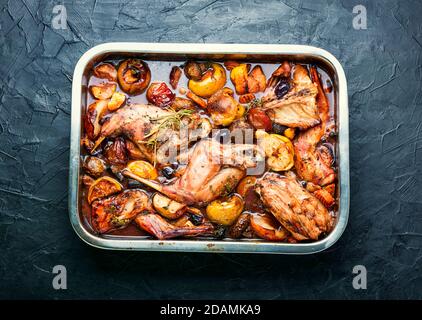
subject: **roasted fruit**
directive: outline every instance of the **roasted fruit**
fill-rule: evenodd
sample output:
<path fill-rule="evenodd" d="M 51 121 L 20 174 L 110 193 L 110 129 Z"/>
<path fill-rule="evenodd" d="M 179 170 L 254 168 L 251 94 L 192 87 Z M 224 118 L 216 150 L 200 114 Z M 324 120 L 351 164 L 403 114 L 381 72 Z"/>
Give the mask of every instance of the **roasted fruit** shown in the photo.
<path fill-rule="evenodd" d="M 231 89 L 223 88 L 210 97 L 208 101 L 207 108 L 215 125 L 219 125 L 226 126 L 230 125 L 236 118 L 240 118 L 238 116 L 240 106 L 241 106 L 233 97 L 233 93 Z"/>
<path fill-rule="evenodd" d="M 85 130 L 89 138 L 92 140 L 96 138 L 100 132 L 101 128 L 100 121 L 103 116 L 107 110 L 108 100 L 98 100 L 88 106 L 84 120 L 84 124 Z"/>
<path fill-rule="evenodd" d="M 238 195 L 233 195 L 228 198 L 219 200 L 214 200 L 207 206 L 206 211 L 207 216 L 212 222 L 223 225 L 228 226 L 233 224 L 242 212 L 244 205 L 243 200 Z"/>
<path fill-rule="evenodd" d="M 110 83 L 102 83 L 100 84 L 91 86 L 90 89 L 93 96 L 97 99 L 98 99 L 102 100 L 111 98 L 116 89 L 116 84 Z"/>
<path fill-rule="evenodd" d="M 255 93 L 260 92 L 265 90 L 266 86 L 266 79 L 265 75 L 262 70 L 261 66 L 256 65 L 249 74 L 250 64 L 240 64 L 232 69 L 230 74 L 230 78 L 235 87 L 237 95 L 243 95 L 247 93 Z"/>
<path fill-rule="evenodd" d="M 168 87 L 165 82 L 156 82 L 151 84 L 146 94 L 147 100 L 151 103 L 157 106 L 162 108 L 167 106 L 171 104 L 175 98 L 175 94 Z"/>
<path fill-rule="evenodd" d="M 294 149 L 292 144 L 290 140 L 283 136 L 276 134 L 269 134 L 262 130 L 257 130 L 255 134 L 258 141 L 258 145 L 263 149 L 266 155 L 267 159 L 267 164 L 271 170 L 276 171 L 286 171 L 292 168 L 294 164 Z"/>
<path fill-rule="evenodd" d="M 247 79 L 250 66 L 251 65 L 244 64 L 240 64 L 232 69 L 230 74 L 230 78 L 235 87 L 236 92 L 238 95 L 242 95 L 247 93 L 248 91 L 247 90 L 248 86 Z"/>
<path fill-rule="evenodd" d="M 153 165 L 146 161 L 140 160 L 136 160 L 138 161 L 131 161 L 127 166 L 127 170 L 128 170 L 132 173 L 141 178 L 147 179 L 154 180 L 158 177 L 158 173 L 156 169 L 155 169 Z"/>
<path fill-rule="evenodd" d="M 224 65 L 226 69 L 230 71 L 234 68 L 238 66 L 240 63 L 236 61 L 232 60 L 228 60 L 224 62 Z"/>
<path fill-rule="evenodd" d="M 291 72 L 291 68 L 290 64 L 286 61 L 284 61 L 272 74 L 267 83 L 267 88 L 273 87 L 279 82 L 281 78 L 290 78 Z"/>
<path fill-rule="evenodd" d="M 265 90 L 266 86 L 266 79 L 265 75 L 262 70 L 261 66 L 257 65 L 252 69 L 247 78 L 247 90 L 249 93 L 253 93 L 262 92 Z"/>
<path fill-rule="evenodd" d="M 256 213 L 256 214 L 251 215 L 250 222 L 252 229 L 257 236 L 264 239 L 271 241 L 282 241 L 287 239 L 290 234 L 287 230 L 278 223 L 274 218 L 267 214 L 260 214 Z"/>
<path fill-rule="evenodd" d="M 189 80 L 188 85 L 189 89 L 194 93 L 199 96 L 203 98 L 208 98 L 210 97 L 219 90 L 225 86 L 226 80 L 226 76 L 224 68 L 220 64 L 212 63 L 210 68 L 203 74 L 199 80 L 195 80 L 193 79 Z"/>
<path fill-rule="evenodd" d="M 295 128 L 289 128 L 284 131 L 284 136 L 285 136 L 291 140 L 293 140 L 295 136 L 295 132 L 296 132 Z"/>
<path fill-rule="evenodd" d="M 197 81 L 201 80 L 203 70 L 202 69 L 200 64 L 196 62 L 192 61 L 188 61 L 185 63 L 184 70 L 185 75 L 188 79 Z"/>
<path fill-rule="evenodd" d="M 258 108 L 254 108 L 249 110 L 248 115 L 248 120 L 252 126 L 256 129 L 262 129 L 266 131 L 271 131 L 272 127 L 272 122 L 268 115 L 262 110 Z"/>
<path fill-rule="evenodd" d="M 97 177 L 103 174 L 107 168 L 106 165 L 105 161 L 97 157 L 93 156 L 89 156 L 84 159 L 83 164 L 83 168 L 91 175 L 95 177 Z"/>
<path fill-rule="evenodd" d="M 104 155 L 107 160 L 111 165 L 120 166 L 124 166 L 128 160 L 128 157 L 126 148 L 126 144 L 123 138 L 119 137 L 114 140 L 115 141 L 110 141 L 106 144 L 104 152 Z"/>
<path fill-rule="evenodd" d="M 186 204 L 183 204 L 175 201 L 161 194 L 157 193 L 153 196 L 152 202 L 155 209 L 159 213 L 164 217 L 170 219 L 176 219 L 180 217 L 185 213 L 186 209 Z"/>
<path fill-rule="evenodd" d="M 94 200 L 106 197 L 119 192 L 123 189 L 122 185 L 116 180 L 112 178 L 107 176 L 103 176 L 103 177 L 98 178 L 89 188 L 87 197 L 88 203 L 92 203 Z"/>
<path fill-rule="evenodd" d="M 119 67 L 117 73 L 118 81 L 123 91 L 131 95 L 141 94 L 148 86 L 150 82 L 151 78 L 151 73 L 149 68 L 147 64 L 143 61 L 139 59 L 129 59 L 122 62 Z"/>
<path fill-rule="evenodd" d="M 174 90 L 177 88 L 179 80 L 180 80 L 182 73 L 181 69 L 177 66 L 173 66 L 171 71 L 170 73 L 169 80 L 170 84 Z"/>
<path fill-rule="evenodd" d="M 241 195 L 244 198 L 249 189 L 253 188 L 257 180 L 258 179 L 254 176 L 247 176 L 241 180 L 237 187 L 237 193 Z"/>
<path fill-rule="evenodd" d="M 240 215 L 236 221 L 230 228 L 228 232 L 228 236 L 231 238 L 235 239 L 240 238 L 245 230 L 249 227 L 250 223 L 250 214 L 245 212 Z"/>
<path fill-rule="evenodd" d="M 115 67 L 112 64 L 108 63 L 103 63 L 96 66 L 93 71 L 94 76 L 98 78 L 106 79 L 113 82 L 116 82 L 117 78 L 117 71 Z"/>
<path fill-rule="evenodd" d="M 175 98 L 170 106 L 173 110 L 178 111 L 183 109 L 194 110 L 195 110 L 195 103 L 193 100 L 179 97 L 175 97 Z M 206 102 L 205 105 L 206 107 Z"/>
<path fill-rule="evenodd" d="M 108 103 L 108 110 L 110 111 L 114 111 L 121 107 L 125 103 L 126 97 L 123 93 L 119 92 L 114 92 L 109 102 Z"/>

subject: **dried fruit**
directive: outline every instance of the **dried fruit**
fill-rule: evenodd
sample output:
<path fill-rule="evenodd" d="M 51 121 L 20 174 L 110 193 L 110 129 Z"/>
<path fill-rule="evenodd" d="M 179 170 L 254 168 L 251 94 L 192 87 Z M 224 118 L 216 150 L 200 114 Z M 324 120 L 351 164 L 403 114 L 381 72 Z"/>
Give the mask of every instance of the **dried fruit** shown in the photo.
<path fill-rule="evenodd" d="M 180 80 L 182 73 L 181 69 L 177 66 L 173 66 L 170 73 L 170 78 L 169 80 L 170 84 L 174 90 L 177 88 L 179 80 Z"/>
<path fill-rule="evenodd" d="M 291 71 L 291 67 L 289 63 L 286 61 L 285 61 L 273 72 L 267 83 L 267 87 L 273 87 L 277 84 L 281 77 L 288 78 L 290 78 Z"/>
<path fill-rule="evenodd" d="M 268 115 L 262 110 L 257 108 L 252 108 L 248 113 L 248 120 L 252 125 L 255 129 L 262 129 L 266 131 L 271 131 L 272 126 L 272 122 Z"/>
<path fill-rule="evenodd" d="M 116 82 L 117 78 L 117 71 L 115 67 L 112 64 L 108 63 L 103 63 L 96 66 L 93 71 L 94 76 L 98 78 L 106 79 L 110 81 Z"/>
<path fill-rule="evenodd" d="M 202 72 L 200 64 L 196 63 L 198 62 L 190 61 L 185 62 L 184 71 L 186 77 L 191 80 L 199 81 L 200 80 L 202 76 Z"/>
<path fill-rule="evenodd" d="M 288 127 L 277 123 L 275 122 L 273 122 L 272 125 L 272 132 L 276 134 L 283 135 L 284 135 L 285 130 L 289 128 Z"/>
<path fill-rule="evenodd" d="M 174 101 L 172 102 L 171 107 L 173 110 L 177 111 L 185 109 L 191 110 L 195 110 L 195 108 L 196 104 L 192 98 L 196 98 L 192 96 L 193 94 L 192 92 L 191 94 L 191 98 L 189 99 L 179 97 L 175 97 Z M 205 101 L 203 101 L 205 104 L 206 105 Z M 198 99 L 200 99 L 199 96 Z"/>
<path fill-rule="evenodd" d="M 159 107 L 165 107 L 169 105 L 173 102 L 175 98 L 175 94 L 168 87 L 165 82 L 157 82 L 151 84 L 146 94 L 147 100 L 151 103 Z"/>
<path fill-rule="evenodd" d="M 127 150 L 126 148 L 126 144 L 123 138 L 119 137 L 112 142 L 109 142 L 106 146 L 104 151 L 104 155 L 107 160 L 111 165 L 120 166 L 125 165 L 128 160 Z"/>
<path fill-rule="evenodd" d="M 275 91 L 274 91 L 277 98 L 277 99 L 281 99 L 283 96 L 287 94 L 290 89 L 290 84 L 288 79 L 286 78 L 282 78 L 278 83 L 275 88 Z"/>
<path fill-rule="evenodd" d="M 228 232 L 228 236 L 231 238 L 236 239 L 241 237 L 243 232 L 249 227 L 250 223 L 250 214 L 245 212 L 240 215 L 236 221 L 230 228 Z"/>
<path fill-rule="evenodd" d="M 89 156 L 84 159 L 83 166 L 83 168 L 90 174 L 95 177 L 97 177 L 103 174 L 107 167 L 106 168 L 106 163 L 101 159 L 97 157 L 93 156 Z"/>

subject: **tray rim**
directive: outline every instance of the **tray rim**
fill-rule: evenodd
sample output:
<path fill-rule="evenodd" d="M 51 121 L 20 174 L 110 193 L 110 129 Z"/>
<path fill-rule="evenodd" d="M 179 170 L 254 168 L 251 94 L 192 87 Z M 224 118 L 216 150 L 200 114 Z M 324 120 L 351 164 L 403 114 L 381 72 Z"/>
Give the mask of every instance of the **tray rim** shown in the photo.
<path fill-rule="evenodd" d="M 92 47 L 82 55 L 75 67 L 72 82 L 71 127 L 70 144 L 69 191 L 69 216 L 73 229 L 82 240 L 93 247 L 112 250 L 159 251 L 234 253 L 305 254 L 310 254 L 320 252 L 327 249 L 339 240 L 347 225 L 349 214 L 350 190 L 349 165 L 349 131 L 347 83 L 344 71 L 339 61 L 330 53 L 323 49 L 306 45 L 278 44 L 264 44 L 174 43 L 109 42 Z M 339 172 L 340 190 L 338 220 L 336 225 L 330 234 L 325 238 L 316 242 L 295 244 L 257 241 L 253 240 L 244 241 L 206 240 L 166 240 L 136 239 L 128 237 L 128 239 L 109 239 L 100 237 L 90 233 L 82 224 L 79 213 L 79 203 L 78 196 L 79 188 L 81 113 L 82 83 L 84 70 L 90 61 L 101 54 L 123 53 L 121 52 L 143 54 L 148 53 L 167 54 L 263 54 L 298 55 L 309 56 L 323 60 L 333 68 L 338 84 L 337 102 L 338 106 L 337 111 Z"/>

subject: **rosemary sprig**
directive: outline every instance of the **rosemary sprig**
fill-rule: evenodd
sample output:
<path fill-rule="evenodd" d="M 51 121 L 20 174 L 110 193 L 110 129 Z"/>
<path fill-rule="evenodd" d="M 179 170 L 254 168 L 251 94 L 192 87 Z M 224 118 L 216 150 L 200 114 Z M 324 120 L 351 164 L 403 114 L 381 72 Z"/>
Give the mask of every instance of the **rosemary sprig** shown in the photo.
<path fill-rule="evenodd" d="M 150 138 L 144 142 L 149 146 L 154 147 L 154 168 L 156 165 L 157 152 L 158 138 L 160 133 L 162 129 L 171 128 L 174 130 L 179 129 L 182 119 L 187 116 L 187 117 L 191 116 L 194 112 L 194 110 L 182 109 L 177 112 L 171 109 L 172 113 L 171 114 L 155 118 L 156 119 L 151 119 L 151 122 L 158 122 L 158 125 L 151 130 L 144 138 Z"/>

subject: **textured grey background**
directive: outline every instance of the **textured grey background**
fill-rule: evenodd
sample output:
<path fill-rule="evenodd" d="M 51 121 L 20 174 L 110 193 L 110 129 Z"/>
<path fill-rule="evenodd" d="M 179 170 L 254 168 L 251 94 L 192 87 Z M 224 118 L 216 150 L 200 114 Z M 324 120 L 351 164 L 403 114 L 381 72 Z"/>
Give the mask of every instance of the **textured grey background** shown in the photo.
<path fill-rule="evenodd" d="M 173 1 L 71 1 L 0 0 L 0 298 L 243 298 L 279 299 L 292 298 L 422 298 L 422 139 L 421 54 L 422 32 L 421 21 L 422 3 L 418 1 L 270 1 L 201 1 L 197 0 Z M 341 240 L 326 252 L 311 256 L 228 255 L 218 254 L 107 252 L 91 248 L 80 241 L 70 227 L 67 209 L 67 185 L 70 121 L 71 81 L 74 66 L 79 58 L 88 48 L 104 42 L 120 40 L 154 42 L 202 42 L 311 44 L 331 51 L 343 64 L 348 78 L 350 109 L 351 208 L 349 225 Z M 51 285 L 53 265 L 64 264 L 68 272 L 68 291 L 54 291 Z M 368 290 L 358 291 L 352 289 L 352 267 L 361 263 L 368 268 Z M 52 30 L 53 6 L 62 3 L 67 7 L 68 30 Z M 353 5 L 364 3 L 368 13 L 368 30 L 353 30 Z"/>

